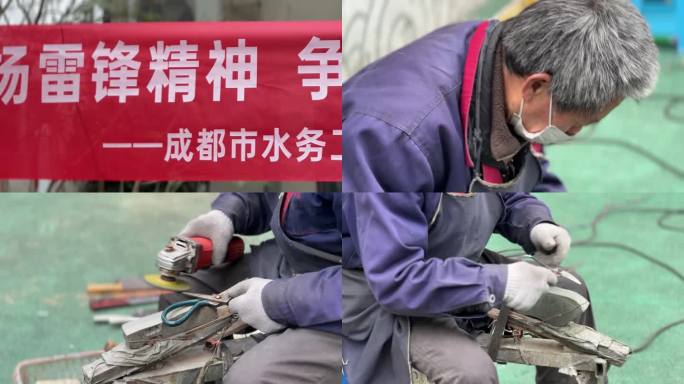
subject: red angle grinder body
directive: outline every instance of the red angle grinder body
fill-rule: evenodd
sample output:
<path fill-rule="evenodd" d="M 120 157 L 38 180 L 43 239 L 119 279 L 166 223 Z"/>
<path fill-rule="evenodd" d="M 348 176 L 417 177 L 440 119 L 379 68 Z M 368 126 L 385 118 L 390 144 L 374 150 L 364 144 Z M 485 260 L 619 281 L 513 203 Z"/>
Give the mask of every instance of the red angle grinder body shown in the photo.
<path fill-rule="evenodd" d="M 178 278 L 182 274 L 191 274 L 201 269 L 205 269 L 212 266 L 213 243 L 210 239 L 203 237 L 172 237 L 170 241 L 159 253 L 157 257 L 157 266 L 160 271 L 160 275 L 155 274 L 145 275 L 145 280 L 154 286 L 166 289 L 181 291 L 189 289 L 189 285 L 183 281 L 179 281 Z M 244 254 L 244 241 L 238 237 L 233 237 L 229 242 L 224 263 L 232 263 L 240 259 Z"/>
<path fill-rule="evenodd" d="M 187 239 L 195 243 L 194 247 L 196 250 L 196 256 L 192 258 L 193 262 L 192 271 L 186 273 L 193 273 L 200 269 L 205 269 L 211 267 L 212 263 L 213 245 L 212 241 L 208 238 L 200 237 L 191 237 Z M 244 241 L 239 237 L 233 237 L 229 242 L 224 263 L 232 263 L 240 259 L 244 254 Z"/>

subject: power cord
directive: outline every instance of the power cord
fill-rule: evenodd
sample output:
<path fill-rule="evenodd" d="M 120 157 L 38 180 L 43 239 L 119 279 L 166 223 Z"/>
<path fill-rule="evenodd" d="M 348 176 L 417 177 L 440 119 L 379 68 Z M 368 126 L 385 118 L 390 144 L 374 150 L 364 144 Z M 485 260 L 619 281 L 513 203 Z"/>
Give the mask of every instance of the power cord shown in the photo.
<path fill-rule="evenodd" d="M 595 124 L 588 127 L 585 135 L 562 145 L 582 144 L 587 145 L 599 145 L 620 147 L 637 154 L 651 161 L 667 172 L 679 179 L 684 180 L 684 169 L 679 168 L 641 146 L 619 138 L 601 138 L 593 137 L 599 124 Z M 684 115 L 678 115 L 674 113 L 676 107 L 684 104 L 684 95 L 670 94 L 654 94 L 648 99 L 659 99 L 663 98 L 668 101 L 662 112 L 664 119 L 674 123 L 680 124 L 684 128 Z"/>
<path fill-rule="evenodd" d="M 590 227 L 590 234 L 587 238 L 572 242 L 572 247 L 588 247 L 611 248 L 617 249 L 628 252 L 649 262 L 662 268 L 675 276 L 684 283 L 684 274 L 671 265 L 660 260 L 655 257 L 628 245 L 622 243 L 610 241 L 599 241 L 595 240 L 598 234 L 598 225 L 602 220 L 611 215 L 621 213 L 660 213 L 657 223 L 658 227 L 665 230 L 684 233 L 684 227 L 677 227 L 666 222 L 670 217 L 677 216 L 684 216 L 684 209 L 648 208 L 650 207 L 633 207 L 642 199 L 638 199 L 627 204 L 618 206 L 614 205 L 606 205 L 603 210 L 596 215 L 588 225 L 584 225 Z M 684 318 L 682 318 L 668 323 L 658 328 L 647 336 L 645 340 L 631 350 L 633 354 L 639 353 L 647 349 L 657 337 L 674 327 L 679 325 L 684 324 Z M 497 252 L 507 254 L 511 257 L 526 255 L 518 248 L 509 248 Z"/>

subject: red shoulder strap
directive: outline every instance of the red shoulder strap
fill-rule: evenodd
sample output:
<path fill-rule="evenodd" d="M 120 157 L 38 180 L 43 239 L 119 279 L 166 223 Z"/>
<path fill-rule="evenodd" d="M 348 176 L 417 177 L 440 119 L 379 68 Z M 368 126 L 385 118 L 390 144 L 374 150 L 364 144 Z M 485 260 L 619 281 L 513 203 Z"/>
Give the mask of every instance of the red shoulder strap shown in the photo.
<path fill-rule="evenodd" d="M 532 143 L 530 147 L 533 154 L 538 155 L 544 155 L 544 148 L 542 144 L 536 143 Z"/>
<path fill-rule="evenodd" d="M 471 168 L 475 166 L 469 151 L 468 140 L 468 127 L 470 104 L 473 96 L 475 79 L 480 53 L 486 37 L 487 28 L 489 27 L 489 21 L 487 20 L 479 24 L 472 36 L 468 48 L 465 65 L 461 90 L 460 111 L 462 124 L 464 131 L 464 141 L 466 165 Z M 495 183 L 503 183 L 503 177 L 498 169 L 484 164 L 482 167 L 484 181 Z"/>
<path fill-rule="evenodd" d="M 486 37 L 486 32 L 490 22 L 486 20 L 479 24 L 472 36 L 468 48 L 463 75 L 461 91 L 460 108 L 461 120 L 464 132 L 464 140 L 466 164 L 469 167 L 475 167 L 470 154 L 467 140 L 468 134 L 469 111 L 473 93 L 476 73 L 481 49 Z"/>
<path fill-rule="evenodd" d="M 280 218 L 281 225 L 284 224 L 285 220 L 286 213 L 289 207 L 289 205 L 295 193 L 287 192 L 285 192 L 283 198 L 283 202 L 281 207 Z"/>

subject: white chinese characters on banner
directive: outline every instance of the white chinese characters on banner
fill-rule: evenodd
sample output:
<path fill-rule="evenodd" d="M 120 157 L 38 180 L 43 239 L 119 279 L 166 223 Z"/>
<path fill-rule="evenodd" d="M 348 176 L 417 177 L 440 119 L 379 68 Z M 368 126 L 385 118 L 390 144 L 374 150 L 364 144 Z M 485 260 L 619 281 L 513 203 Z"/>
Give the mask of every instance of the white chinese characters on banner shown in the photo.
<path fill-rule="evenodd" d="M 42 86 L 41 99 L 43 103 L 75 103 L 79 101 L 80 95 L 80 74 L 76 71 L 84 66 L 84 55 L 81 44 L 43 44 L 43 51 L 40 55 L 40 68 L 45 70 L 42 76 Z"/>
<path fill-rule="evenodd" d="M 183 102 L 191 102 L 195 100 L 196 73 L 200 63 L 197 59 L 198 51 L 198 45 L 194 44 L 188 45 L 187 40 L 181 40 L 179 45 L 167 45 L 162 41 L 158 41 L 156 46 L 150 48 L 151 59 L 150 68 L 154 73 L 147 86 L 148 91 L 154 92 L 155 98 L 155 103 L 161 103 L 163 95 L 163 88 L 167 88 L 167 101 L 171 103 L 176 102 L 176 94 L 182 94 L 182 98 Z"/>
<path fill-rule="evenodd" d="M 288 160 L 291 156 L 291 154 L 285 145 L 285 142 L 289 139 L 290 135 L 287 132 L 283 135 L 280 134 L 280 128 L 275 127 L 273 135 L 264 135 L 263 138 L 267 143 L 267 146 L 262 155 L 263 158 L 268 158 L 270 162 L 277 162 L 280 158 L 281 152 Z"/>
<path fill-rule="evenodd" d="M 312 130 L 306 127 L 297 135 L 297 144 L 300 154 L 297 158 L 297 161 L 300 162 L 308 158 L 312 162 L 320 162 L 322 159 L 323 147 L 325 147 L 326 143 L 320 140 L 319 140 L 323 134 L 323 130 Z M 313 158 L 311 155 L 313 152 Z"/>
<path fill-rule="evenodd" d="M 204 127 L 199 134 L 197 150 L 199 154 L 199 161 L 211 161 L 216 162 L 225 156 L 225 146 L 224 144 L 225 130 L 220 129 L 209 131 Z"/>
<path fill-rule="evenodd" d="M 140 62 L 133 60 L 139 51 L 139 45 L 125 45 L 122 41 L 118 41 L 115 47 L 112 49 L 106 47 L 104 42 L 100 42 L 92 55 L 94 62 L 94 67 L 96 72 L 92 75 L 92 80 L 96 85 L 95 101 L 99 102 L 107 96 L 114 97 L 118 97 L 120 103 L 125 103 L 127 96 L 139 96 L 138 81 L 138 75 L 140 66 Z"/>
<path fill-rule="evenodd" d="M 342 56 L 340 40 L 322 40 L 318 37 L 314 36 L 303 50 L 298 54 L 301 60 L 307 62 L 317 62 L 318 64 L 299 65 L 298 70 L 298 74 L 317 74 L 318 78 L 304 78 L 301 84 L 305 87 L 313 87 L 317 89 L 311 93 L 312 100 L 317 101 L 323 100 L 327 98 L 329 87 L 338 87 L 342 86 L 341 65 Z"/>
<path fill-rule="evenodd" d="M 258 88 L 258 46 L 248 46 L 246 38 L 238 38 L 235 46 L 224 47 L 220 40 L 214 40 L 214 45 L 207 55 L 199 53 L 199 45 L 181 39 L 179 44 L 169 44 L 164 41 L 157 41 L 156 45 L 149 47 L 150 57 L 149 69 L 152 73 L 146 87 L 156 103 L 175 103 L 178 95 L 185 104 L 196 99 L 197 76 L 200 65 L 200 57 L 213 60 L 213 65 L 204 80 L 213 87 L 212 100 L 216 102 L 221 101 L 223 89 L 235 89 L 235 101 L 242 102 L 246 101 L 248 90 Z M 126 103 L 128 98 L 140 96 L 139 79 L 141 64 L 136 58 L 140 52 L 140 45 L 128 45 L 121 41 L 108 48 L 106 42 L 100 41 L 90 56 L 93 61 L 94 72 L 89 76 L 95 85 L 94 100 L 99 103 L 107 97 L 117 98 L 119 103 Z M 80 73 L 84 67 L 84 53 L 82 44 L 44 44 L 40 54 L 41 82 L 41 103 L 77 103 L 80 99 Z M 297 74 L 302 75 L 301 84 L 303 88 L 313 88 L 310 93 L 311 100 L 318 101 L 327 99 L 330 87 L 342 87 L 341 66 L 341 40 L 323 40 L 315 35 L 297 55 L 302 64 L 297 66 Z M 29 66 L 18 62 L 27 55 L 27 46 L 7 46 L 0 50 L 0 100 L 5 104 L 22 104 L 27 100 Z"/>
<path fill-rule="evenodd" d="M 209 56 L 215 61 L 214 65 L 209 73 L 206 77 L 208 83 L 213 85 L 213 101 L 221 101 L 221 88 L 223 84 L 225 89 L 236 89 L 237 93 L 236 100 L 241 102 L 245 100 L 245 89 L 253 89 L 257 87 L 257 47 L 250 47 L 246 46 L 245 39 L 238 39 L 238 45 L 235 47 L 228 47 L 224 49 L 220 41 L 214 41 L 214 49 L 211 50 Z"/>
<path fill-rule="evenodd" d="M 259 131 L 252 131 L 242 128 L 237 131 L 231 131 L 229 135 L 231 153 L 230 158 L 245 162 L 255 158 L 259 143 L 266 147 L 260 156 L 272 163 L 280 161 L 282 155 L 285 159 L 289 159 L 293 156 L 286 144 L 290 137 L 290 133 L 281 133 L 280 128 L 275 127 L 272 134 L 260 135 Z M 222 129 L 209 130 L 204 127 L 198 134 L 196 150 L 199 161 L 208 161 L 217 162 L 226 156 L 226 131 Z M 317 162 L 322 161 L 326 144 L 323 140 L 323 131 L 304 127 L 296 136 L 297 141 L 290 145 L 296 146 L 300 154 L 296 159 L 299 163 L 304 161 Z M 190 162 L 195 158 L 191 148 L 193 134 L 186 128 L 181 128 L 178 132 L 168 133 L 164 161 L 168 162 L 173 160 L 178 161 Z M 103 143 L 103 148 L 110 149 L 146 149 L 163 148 L 163 143 Z M 330 159 L 334 161 L 342 161 L 342 154 L 331 154 Z M 341 130 L 333 130 L 333 136 L 341 136 Z"/>
<path fill-rule="evenodd" d="M 5 106 L 11 102 L 14 104 L 21 104 L 25 102 L 27 97 L 28 83 L 28 73 L 29 69 L 28 65 L 24 65 L 16 64 L 26 55 L 27 51 L 26 46 L 4 46 L 0 52 L 0 99 Z"/>
<path fill-rule="evenodd" d="M 331 156 L 331 160 L 334 161 L 342 161 L 342 155 L 340 154 L 334 154 L 332 155 Z M 338 137 L 342 137 L 342 130 L 340 129 L 336 130 L 333 130 L 333 136 Z"/>
<path fill-rule="evenodd" d="M 231 158 L 236 159 L 239 153 L 241 162 L 244 162 L 248 159 L 254 158 L 255 154 L 256 141 L 255 139 L 258 134 L 256 131 L 248 131 L 244 128 L 241 128 L 240 131 L 232 131 L 230 135 L 232 139 L 231 148 Z"/>
<path fill-rule="evenodd" d="M 178 133 L 169 133 L 167 136 L 167 141 L 166 154 L 164 158 L 164 161 L 174 160 L 190 162 L 193 157 L 193 153 L 189 151 L 192 140 L 192 133 L 186 128 L 181 128 Z"/>

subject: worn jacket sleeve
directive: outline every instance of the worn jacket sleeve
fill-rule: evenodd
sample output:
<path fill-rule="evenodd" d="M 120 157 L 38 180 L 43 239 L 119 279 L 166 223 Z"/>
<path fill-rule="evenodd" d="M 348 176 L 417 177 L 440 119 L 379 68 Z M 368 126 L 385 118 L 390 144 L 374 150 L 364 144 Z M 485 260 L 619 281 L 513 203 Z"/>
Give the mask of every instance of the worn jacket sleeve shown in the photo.
<path fill-rule="evenodd" d="M 505 211 L 496 227 L 496 231 L 511 241 L 521 245 L 526 252 L 532 254 L 536 250 L 530 239 L 530 230 L 536 225 L 543 222 L 553 222 L 549 208 L 541 201 L 529 194 L 525 193 L 502 193 L 501 196 L 504 203 Z"/>
<path fill-rule="evenodd" d="M 503 297 L 507 272 L 504 265 L 484 265 L 473 262 L 456 254 L 444 260 L 437 258 L 426 258 L 428 227 L 428 218 L 422 209 L 425 195 L 416 193 L 357 193 L 347 197 L 352 203 L 345 202 L 345 215 L 356 250 L 360 257 L 371 290 L 379 304 L 392 313 L 411 315 L 427 315 L 454 312 L 468 307 L 497 304 Z"/>
<path fill-rule="evenodd" d="M 274 280 L 266 285 L 262 294 L 262 298 L 266 312 L 271 319 L 282 324 L 301 327 L 314 328 L 339 333 L 341 332 L 341 318 L 342 314 L 341 301 L 342 290 L 341 285 L 341 266 L 332 266 L 318 271 L 300 274 L 290 278 Z"/>
<path fill-rule="evenodd" d="M 211 205 L 212 209 L 219 210 L 226 214 L 232 220 L 236 234 L 251 235 L 261 234 L 270 230 L 270 220 L 278 200 L 278 193 L 221 193 L 214 201 Z"/>
<path fill-rule="evenodd" d="M 364 114 L 354 113 L 343 120 L 343 149 L 344 153 L 343 178 L 343 192 L 380 192 L 384 191 L 401 192 L 430 191 L 434 189 L 434 178 L 429 162 L 419 146 L 407 135 L 400 129 L 389 124 L 376 117 Z M 401 170 L 401 178 L 397 174 L 397 170 Z"/>

